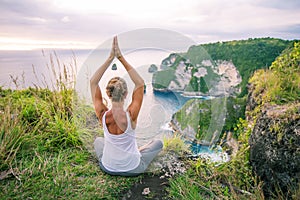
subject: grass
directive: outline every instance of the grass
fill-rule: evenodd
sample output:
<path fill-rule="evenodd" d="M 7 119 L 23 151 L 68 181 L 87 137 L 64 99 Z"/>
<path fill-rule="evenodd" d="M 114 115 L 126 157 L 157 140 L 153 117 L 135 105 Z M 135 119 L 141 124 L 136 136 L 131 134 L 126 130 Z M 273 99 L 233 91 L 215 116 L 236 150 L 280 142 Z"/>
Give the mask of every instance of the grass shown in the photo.
<path fill-rule="evenodd" d="M 77 97 L 74 88 L 74 77 L 72 73 L 76 74 L 74 70 L 69 70 L 64 64 L 62 67 L 60 61 L 55 61 L 55 57 L 51 56 L 50 59 L 49 72 L 55 79 L 51 81 L 51 85 L 46 85 L 46 81 L 39 81 L 44 83 L 43 88 L 36 86 L 32 88 L 12 90 L 0 88 L 0 186 L 1 194 L 0 199 L 118 199 L 123 192 L 142 177 L 127 178 L 111 176 L 103 173 L 98 166 L 98 162 L 93 152 L 93 141 L 96 136 L 100 136 L 102 133 L 92 107 L 87 105 Z M 15 78 L 13 81 L 16 86 L 20 86 Z"/>
<path fill-rule="evenodd" d="M 249 164 L 249 148 L 248 139 L 251 131 L 246 122 L 242 121 L 236 130 L 236 131 L 244 133 L 235 135 L 239 135 L 240 148 L 236 156 L 231 158 L 230 162 L 222 163 L 212 163 L 203 159 L 199 159 L 188 161 L 189 169 L 186 174 L 176 177 L 170 181 L 170 187 L 168 190 L 170 198 L 175 199 L 264 199 L 263 192 L 261 186 L 261 182 L 255 177 Z"/>
<path fill-rule="evenodd" d="M 181 156 L 185 153 L 188 152 L 189 152 L 189 147 L 184 141 L 183 137 L 179 133 L 175 132 L 172 137 L 164 138 L 163 144 L 164 142 L 164 148 L 165 152 L 170 152 L 170 151 L 175 153 L 176 155 Z"/>
<path fill-rule="evenodd" d="M 139 178 L 131 178 L 115 177 L 107 175 L 100 171 L 96 160 L 88 151 L 77 148 L 69 148 L 64 151 L 52 152 L 44 152 L 40 153 L 35 150 L 34 155 L 18 159 L 13 163 L 12 174 L 7 178 L 0 182 L 0 186 L 2 191 L 2 198 L 9 199 L 64 199 L 118 199 L 121 192 L 129 187 L 129 186 Z"/>
<path fill-rule="evenodd" d="M 122 193 L 141 178 L 117 177 L 104 174 L 100 169 L 93 153 L 92 144 L 94 137 L 102 134 L 94 114 L 93 109 L 77 98 L 74 89 L 74 83 L 67 82 L 74 76 L 64 66 L 60 67 L 58 60 L 58 73 L 55 69 L 53 57 L 51 57 L 50 66 L 56 78 L 52 82 L 52 86 L 43 88 L 38 87 L 21 90 L 12 90 L 0 88 L 0 186 L 1 194 L 0 199 L 118 199 Z M 249 164 L 249 147 L 248 140 L 251 129 L 246 121 L 241 120 L 236 127 L 234 135 L 238 138 L 240 148 L 236 156 L 226 163 L 213 163 L 199 159 L 185 161 L 188 168 L 187 173 L 171 178 L 168 190 L 168 198 L 173 199 L 264 199 L 261 182 L 255 177 Z M 271 103 L 282 103 L 289 101 L 279 88 L 284 87 L 290 91 L 292 100 L 299 100 L 298 89 L 299 84 L 297 68 L 291 67 L 290 72 L 296 73 L 292 80 L 286 80 L 290 77 L 280 76 L 283 85 L 274 85 L 272 80 L 263 82 L 261 77 L 252 80 L 254 84 L 263 84 L 257 90 L 257 97 L 262 91 L 263 101 Z M 181 154 L 185 146 L 180 137 L 176 135 L 173 139 L 164 141 L 165 147 Z M 279 63 L 270 70 L 282 70 Z M 296 200 L 299 195 L 300 188 L 292 195 Z M 291 53 L 290 57 L 299 54 L 299 45 L 298 50 Z M 291 66 L 297 66 L 297 60 L 292 59 Z M 274 88 L 273 92 L 267 92 L 266 88 Z M 291 85 L 286 85 L 285 81 L 292 81 Z M 273 129 L 281 128 L 274 125 Z M 264 71 L 259 72 L 265 75 Z M 280 191 L 276 193 L 280 196 Z M 276 62 L 281 63 L 278 59 Z"/>
<path fill-rule="evenodd" d="M 300 101 L 300 67 L 299 69 L 300 61 L 300 43 L 295 42 L 293 48 L 286 49 L 281 56 L 278 57 L 271 65 L 270 69 L 264 70 L 258 70 L 249 81 L 254 87 L 253 95 L 257 97 L 256 99 L 257 103 L 263 105 L 267 103 L 270 104 L 283 104 L 296 101 Z"/>

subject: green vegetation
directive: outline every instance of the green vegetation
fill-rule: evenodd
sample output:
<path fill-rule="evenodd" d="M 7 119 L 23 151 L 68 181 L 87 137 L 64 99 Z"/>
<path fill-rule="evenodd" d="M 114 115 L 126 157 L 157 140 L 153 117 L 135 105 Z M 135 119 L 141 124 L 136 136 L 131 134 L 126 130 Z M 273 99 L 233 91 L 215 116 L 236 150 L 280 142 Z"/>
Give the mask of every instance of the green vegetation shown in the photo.
<path fill-rule="evenodd" d="M 211 88 L 216 81 L 218 81 L 218 75 L 212 71 L 211 67 L 207 67 L 202 64 L 202 60 L 211 60 L 214 68 L 215 64 L 215 61 L 221 60 L 232 61 L 237 68 L 242 78 L 242 83 L 240 83 L 241 91 L 240 97 L 247 95 L 247 84 L 249 79 L 257 69 L 266 69 L 270 66 L 277 56 L 279 56 L 284 49 L 293 45 L 293 41 L 290 41 L 272 38 L 259 38 L 245 40 L 241 40 L 204 44 L 191 46 L 186 53 L 173 53 L 162 62 L 164 66 L 170 58 L 175 56 L 175 62 L 168 67 L 175 71 L 165 73 L 164 70 L 157 72 L 153 79 L 154 88 L 162 89 L 168 87 L 170 81 L 177 78 L 173 75 L 180 62 L 183 62 L 187 67 L 191 67 L 192 73 L 192 77 L 189 84 L 185 90 L 188 91 L 204 92 Z M 207 74 L 204 78 L 204 81 L 198 78 L 193 76 L 199 67 L 205 67 L 207 70 Z M 161 81 L 163 84 L 156 85 L 156 83 L 160 83 Z"/>
<path fill-rule="evenodd" d="M 238 139 L 240 143 L 240 148 L 237 155 L 231 158 L 230 162 L 216 164 L 199 158 L 193 161 L 188 161 L 189 165 L 189 169 L 186 174 L 175 177 L 170 182 L 169 194 L 172 199 L 263 199 L 263 192 L 261 188 L 261 184 L 253 174 L 249 162 L 249 148 L 248 139 L 251 132 L 247 122 L 241 119 L 239 125 L 236 129 L 236 132 L 243 132 L 243 134 L 235 134 L 239 135 Z"/>
<path fill-rule="evenodd" d="M 172 151 L 173 152 L 177 155 L 178 155 L 182 156 L 184 153 L 189 152 L 189 146 L 185 143 L 183 138 L 182 138 L 180 134 L 176 133 L 173 133 L 175 134 L 171 137 L 165 138 L 163 144 L 164 142 L 164 147 L 165 151 L 163 152 L 168 152 Z"/>
<path fill-rule="evenodd" d="M 291 121 L 297 121 L 299 117 L 300 83 L 300 42 L 295 42 L 293 47 L 289 47 L 274 61 L 269 60 L 272 64 L 269 69 L 264 69 L 258 70 L 250 80 L 251 86 L 251 96 L 255 101 L 255 105 L 251 105 L 253 110 L 247 114 L 249 121 L 240 118 L 237 120 L 233 109 L 228 112 L 231 116 L 226 117 L 231 121 L 225 123 L 225 129 L 232 130 L 234 136 L 237 140 L 239 148 L 236 155 L 232 157 L 230 161 L 225 163 L 212 163 L 204 159 L 189 160 L 189 169 L 186 174 L 175 177 L 170 182 L 170 187 L 168 190 L 170 198 L 177 199 L 265 199 L 264 183 L 254 173 L 249 161 L 250 153 L 249 139 L 258 118 L 262 113 L 261 111 L 269 106 L 272 110 L 268 111 L 275 117 L 272 124 L 265 124 L 267 130 L 268 128 L 274 141 L 268 141 L 266 145 L 272 145 L 275 147 L 279 147 L 283 154 L 288 153 L 289 145 L 293 151 L 291 156 L 296 155 L 294 151 L 297 148 L 294 137 L 284 135 L 282 128 L 293 129 L 289 134 L 293 133 L 295 124 L 290 124 Z M 278 187 L 273 190 L 269 199 L 299 199 L 300 184 L 298 182 L 298 188 L 292 187 L 288 187 L 288 191 L 285 193 Z M 238 98 L 231 101 L 230 105 L 245 105 L 245 98 Z M 283 147 L 283 140 L 287 141 L 287 137 L 289 144 Z M 182 124 L 187 126 L 188 120 L 183 120 Z M 283 160 L 278 160 L 279 164 L 284 166 Z M 233 41 L 228 44 L 239 44 Z M 177 116 L 178 120 L 182 120 L 182 114 L 181 118 Z M 231 107 L 236 106 L 227 106 L 227 110 Z M 289 164 L 290 160 L 285 161 Z M 293 181 L 297 182 L 292 176 Z M 245 111 L 241 109 L 241 113 Z M 253 41 L 249 40 L 250 44 Z M 259 122 L 264 124 L 264 121 Z M 193 103 L 187 102 L 191 105 Z M 289 157 L 285 155 L 282 157 Z"/>
<path fill-rule="evenodd" d="M 65 70 L 58 70 L 63 73 L 59 75 L 53 66 L 53 71 L 59 78 L 53 82 L 52 89 L 47 88 L 30 88 L 18 90 L 4 89 L 0 86 L 0 188 L 1 192 L 0 199 L 118 199 L 123 192 L 141 178 L 139 177 L 135 178 L 115 177 L 103 173 L 99 168 L 97 159 L 92 150 L 94 138 L 102 133 L 92 107 L 88 106 L 83 102 L 77 98 L 74 89 L 74 84 L 70 83 L 68 79 L 62 77 L 70 77 Z M 55 63 L 51 60 L 51 64 Z"/>
<path fill-rule="evenodd" d="M 206 100 L 192 99 L 187 102 L 183 105 L 181 109 L 174 114 L 174 118 L 179 122 L 181 130 L 185 130 L 188 126 L 193 128 L 197 139 L 202 140 L 211 141 L 213 134 L 215 131 L 223 133 L 229 131 L 233 131 L 239 118 L 244 118 L 245 114 L 246 98 L 225 97 L 215 98 L 216 99 Z M 225 122 L 223 124 L 223 118 L 225 118 Z"/>
<path fill-rule="evenodd" d="M 63 151 L 51 152 L 41 152 L 34 149 L 33 155 L 24 155 L 20 158 L 16 159 L 12 165 L 10 171 L 7 171 L 7 177 L 0 182 L 0 187 L 2 192 L 1 199 L 70 199 L 118 199 L 121 192 L 129 187 L 135 179 L 131 178 L 114 177 L 103 174 L 99 169 L 97 163 L 88 151 L 77 148 L 68 148 Z"/>
<path fill-rule="evenodd" d="M 22 90 L 13 90 L 0 88 L 0 180 L 1 199 L 118 199 L 123 191 L 127 189 L 141 178 L 117 177 L 106 175 L 99 169 L 97 160 L 91 150 L 94 137 L 102 133 L 98 126 L 93 109 L 77 99 L 72 84 L 67 84 L 59 78 L 54 90 L 38 88 L 30 88 Z M 224 163 L 212 163 L 204 159 L 186 160 L 188 168 L 187 173 L 171 178 L 168 190 L 169 198 L 176 199 L 264 199 L 262 187 L 263 183 L 255 176 L 249 163 L 249 137 L 254 126 L 253 122 L 244 120 L 246 98 L 231 98 L 226 99 L 226 120 L 222 131 L 232 131 L 234 136 L 237 140 L 239 148 L 236 155 L 231 157 L 231 161 Z M 289 104 L 286 114 L 298 115 L 300 95 L 300 43 L 296 43 L 275 60 L 285 46 L 289 46 L 290 42 L 276 39 L 264 38 L 266 39 L 251 39 L 244 41 L 236 41 L 203 45 L 214 59 L 231 59 L 238 68 L 243 77 L 242 90 L 247 93 L 245 85 L 254 70 L 271 65 L 270 69 L 258 70 L 249 81 L 254 86 L 253 95 L 258 106 L 250 116 L 255 120 L 262 105 Z M 181 122 L 183 127 L 192 126 L 200 139 L 208 129 L 209 122 L 223 110 L 216 109 L 212 115 L 213 100 L 200 102 L 191 99 L 174 117 Z M 173 139 L 165 141 L 165 147 L 181 154 L 186 150 L 186 146 L 177 134 Z M 281 133 L 282 125 L 274 124 L 268 128 L 274 133 Z M 164 81 L 158 84 L 165 86 L 171 73 L 166 73 L 161 76 Z M 277 134 L 275 139 L 279 144 L 285 136 L 281 134 Z M 284 195 L 279 191 L 275 191 L 276 198 L 284 199 Z M 300 187 L 291 195 L 295 200 L 299 195 Z M 189 53 L 193 56 L 193 49 L 198 49 L 195 45 Z M 196 108 L 187 112 L 192 105 Z M 296 101 L 298 107 L 293 106 Z"/>
<path fill-rule="evenodd" d="M 300 100 L 300 43 L 299 43 L 295 43 L 293 48 L 287 48 L 280 57 L 277 58 L 272 64 L 269 70 L 260 70 L 256 72 L 249 82 L 252 84 L 255 89 L 252 94 L 256 97 L 256 102 L 262 105 L 266 103 L 273 104 L 283 104 Z"/>
<path fill-rule="evenodd" d="M 153 82 L 153 87 L 157 89 L 165 89 L 175 77 L 175 69 L 174 71 L 171 67 L 170 69 L 164 71 L 158 72 L 160 73 L 156 72 L 153 75 L 153 80 L 160 80 L 158 81 Z"/>
<path fill-rule="evenodd" d="M 246 87 L 249 79 L 257 69 L 265 69 L 269 67 L 275 59 L 275 58 L 281 54 L 281 52 L 289 46 L 292 46 L 292 41 L 283 40 L 279 39 L 271 38 L 254 38 L 256 39 L 241 40 L 224 42 L 220 42 L 208 44 L 201 45 L 208 53 L 211 57 L 212 60 L 225 60 L 232 61 L 237 68 L 239 72 L 242 77 L 241 90 L 242 88 L 241 96 L 247 95 L 247 89 Z"/>
<path fill-rule="evenodd" d="M 235 65 L 239 71 L 242 77 L 241 90 L 240 98 L 228 98 L 226 101 L 226 120 L 222 132 L 231 131 L 239 118 L 244 118 L 245 114 L 246 98 L 247 90 L 246 85 L 251 75 L 258 69 L 264 68 L 266 70 L 258 71 L 256 76 L 251 80 L 253 84 L 265 84 L 261 87 L 256 87 L 256 93 L 259 94 L 268 87 L 268 92 L 263 99 L 265 101 L 271 101 L 266 98 L 272 98 L 278 101 L 286 101 L 290 98 L 291 99 L 299 98 L 300 95 L 296 89 L 299 85 L 299 69 L 291 66 L 299 66 L 299 62 L 296 58 L 297 52 L 299 55 L 299 49 L 294 49 L 292 53 L 274 61 L 286 47 L 291 47 L 293 42 L 279 39 L 267 38 L 262 38 L 258 39 L 253 39 L 206 44 L 190 47 L 187 53 L 183 53 L 176 57 L 176 61 L 171 67 L 178 65 L 180 58 L 186 61 L 188 57 L 191 63 L 199 65 L 202 61 L 210 56 L 212 60 L 231 60 Z M 211 119 L 211 109 L 216 107 L 211 105 L 210 101 L 201 102 L 195 107 L 191 108 L 188 102 L 175 116 L 183 131 L 188 126 L 192 127 L 197 135 L 197 139 L 202 139 L 207 135 L 211 135 L 209 128 L 210 121 L 216 119 Z M 200 79 L 193 76 L 188 87 L 185 89 L 188 91 L 196 91 L 207 92 L 210 87 L 210 80 L 215 80 L 217 77 L 201 77 Z M 266 69 L 272 64 L 270 68 L 278 72 L 272 74 Z M 211 67 L 208 71 L 208 76 L 212 76 Z M 293 95 L 285 91 L 293 89 Z M 281 83 L 275 81 L 280 77 Z M 290 67 L 285 68 L 287 61 Z M 280 99 L 275 95 L 281 95 Z M 188 113 L 187 110 L 193 110 Z M 223 110 L 218 111 L 223 112 Z"/>
<path fill-rule="evenodd" d="M 233 131 L 235 127 L 236 129 L 236 124 L 238 123 L 240 118 L 244 119 L 245 117 L 245 107 L 246 109 L 247 98 L 245 97 L 240 98 L 234 97 L 228 97 L 226 103 L 226 116 L 225 123 L 222 130 L 223 133 L 229 131 Z"/>
<path fill-rule="evenodd" d="M 177 69 L 179 65 L 184 64 L 185 69 L 181 69 L 185 72 L 183 73 L 190 71 L 192 75 L 191 79 L 190 79 L 188 84 L 185 86 L 184 91 L 191 92 L 201 92 L 205 94 L 209 91 L 209 89 L 213 87 L 214 83 L 219 79 L 219 76 L 213 71 L 211 67 L 206 66 L 202 64 L 202 60 L 211 60 L 205 49 L 201 47 L 194 49 L 192 46 L 189 51 L 185 53 L 173 53 L 163 60 L 162 63 L 163 69 L 154 73 L 153 78 L 153 87 L 159 90 L 163 90 L 168 88 L 171 81 L 173 81 L 179 85 L 177 78 L 175 74 Z M 198 70 L 199 67 L 205 68 L 208 74 L 204 77 L 199 77 L 193 76 Z M 180 77 L 183 74 L 179 74 Z"/>
<path fill-rule="evenodd" d="M 96 128 L 87 126 L 93 119 L 97 121 L 94 116 L 93 108 L 81 105 L 74 97 L 72 89 L 68 89 L 58 92 L 47 89 L 35 89 L 31 88 L 23 90 L 5 90 L 0 87 L 0 116 L 1 120 L 0 129 L 0 169 L 1 173 L 0 190 L 2 191 L 1 198 L 8 199 L 57 199 L 61 198 L 66 199 L 97 199 L 102 198 L 117 199 L 121 192 L 132 185 L 139 178 L 130 178 L 114 177 L 104 174 L 98 166 L 97 160 L 90 150 L 88 145 L 92 145 L 93 138 L 96 134 L 92 131 L 100 131 Z M 79 110 L 74 110 L 74 102 Z"/>
<path fill-rule="evenodd" d="M 169 85 L 172 80 L 175 81 L 176 78 L 175 73 L 177 64 L 178 65 L 182 58 L 181 54 L 173 53 L 167 57 L 167 58 L 162 61 L 163 70 L 154 72 L 153 75 L 152 80 L 152 84 L 155 89 L 161 90 L 165 90 Z M 174 63 L 171 64 L 171 66 L 168 62 L 173 56 L 175 59 Z"/>
<path fill-rule="evenodd" d="M 200 117 L 199 114 L 200 104 L 201 100 L 196 100 L 196 99 L 194 100 L 190 100 L 184 104 L 180 110 L 174 114 L 174 118 L 179 122 L 182 130 L 186 129 L 189 124 L 194 130 L 196 134 Z M 204 104 L 203 106 L 203 110 L 205 106 L 208 108 L 208 104 Z M 191 108 L 191 112 L 187 112 L 186 110 L 188 109 Z M 207 115 L 205 116 L 209 117 L 211 116 Z M 209 124 L 209 120 L 207 125 L 208 126 Z M 205 103 L 205 101 L 203 102 Z"/>
<path fill-rule="evenodd" d="M 300 42 L 295 42 L 293 46 L 286 49 L 272 64 L 268 70 L 258 70 L 250 80 L 251 104 L 248 114 L 257 128 L 253 130 L 252 145 L 257 152 L 252 150 L 251 158 L 255 170 L 258 175 L 264 174 L 267 170 L 272 171 L 273 175 L 264 177 L 265 186 L 263 190 L 267 193 L 273 193 L 274 190 L 286 199 L 297 199 L 296 194 L 299 193 L 299 179 L 295 174 L 299 173 L 299 168 L 293 169 L 293 166 L 299 166 L 300 163 L 298 149 L 300 139 L 298 134 L 299 130 L 300 88 Z M 282 174 L 291 174 L 287 181 Z M 266 160 L 276 160 L 271 162 L 263 162 Z M 270 156 L 270 152 L 276 153 Z M 263 144 L 259 143 L 264 140 Z"/>
<path fill-rule="evenodd" d="M 200 91 L 200 92 L 205 94 L 206 93 L 210 90 L 209 89 L 206 83 L 206 82 L 203 77 L 200 77 L 199 83 L 200 87 L 201 88 L 197 88 L 193 91 Z M 191 81 L 191 85 L 193 83 L 192 79 Z"/>

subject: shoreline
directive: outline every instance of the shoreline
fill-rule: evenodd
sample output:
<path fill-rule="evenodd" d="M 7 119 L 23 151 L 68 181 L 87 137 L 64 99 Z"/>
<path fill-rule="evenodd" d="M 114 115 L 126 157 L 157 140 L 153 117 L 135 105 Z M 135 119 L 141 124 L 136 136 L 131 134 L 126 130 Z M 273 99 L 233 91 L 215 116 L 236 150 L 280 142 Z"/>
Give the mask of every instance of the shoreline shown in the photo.
<path fill-rule="evenodd" d="M 176 90 L 164 89 L 153 88 L 153 92 L 156 93 L 166 93 L 164 94 L 173 93 L 178 94 L 183 97 L 188 98 L 195 98 L 208 100 L 220 97 L 223 97 L 227 95 L 223 94 L 209 95 L 206 95 L 200 92 L 189 92 L 180 90 Z"/>

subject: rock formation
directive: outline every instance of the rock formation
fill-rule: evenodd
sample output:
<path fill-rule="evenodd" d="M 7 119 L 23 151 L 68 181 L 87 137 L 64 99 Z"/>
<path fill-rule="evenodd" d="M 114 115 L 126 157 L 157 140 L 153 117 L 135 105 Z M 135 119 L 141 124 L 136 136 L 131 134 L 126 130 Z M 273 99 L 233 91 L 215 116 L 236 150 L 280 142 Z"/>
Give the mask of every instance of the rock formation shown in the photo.
<path fill-rule="evenodd" d="M 200 63 L 194 64 L 196 65 L 191 64 L 189 60 L 183 58 L 179 59 L 178 63 L 175 63 L 174 54 L 168 58 L 164 60 L 165 64 L 162 71 L 158 71 L 153 77 L 153 83 L 154 89 L 162 91 L 163 89 L 167 91 L 179 91 L 184 93 L 184 95 L 191 96 L 191 95 L 220 96 L 231 95 L 231 94 L 240 92 L 240 88 L 238 86 L 242 80 L 240 75 L 234 64 L 230 61 L 221 60 L 213 62 L 209 60 L 204 60 Z M 162 88 L 156 87 L 156 83 L 161 83 L 163 81 Z M 162 74 L 168 70 L 168 77 L 162 76 Z M 165 82 L 165 78 L 169 78 L 169 77 L 173 77 L 167 82 Z"/>
<path fill-rule="evenodd" d="M 257 119 L 249 141 L 250 147 L 250 161 L 254 171 L 264 183 L 264 189 L 267 195 L 270 195 L 273 190 L 280 188 L 285 195 L 291 190 L 297 189 L 300 178 L 300 104 L 288 106 L 285 105 L 281 106 L 268 106 L 263 108 L 262 112 Z"/>
<path fill-rule="evenodd" d="M 293 50 L 288 50 L 275 60 L 269 70 L 259 71 L 250 79 L 251 85 L 249 92 L 248 103 L 247 107 L 248 119 L 253 125 L 253 129 L 249 140 L 250 150 L 250 163 L 254 171 L 263 182 L 263 188 L 266 196 L 276 195 L 276 191 L 285 198 L 291 198 L 291 194 L 295 191 L 299 189 L 300 181 L 300 98 L 300 79 L 296 78 L 300 76 L 300 44 L 296 44 Z"/>

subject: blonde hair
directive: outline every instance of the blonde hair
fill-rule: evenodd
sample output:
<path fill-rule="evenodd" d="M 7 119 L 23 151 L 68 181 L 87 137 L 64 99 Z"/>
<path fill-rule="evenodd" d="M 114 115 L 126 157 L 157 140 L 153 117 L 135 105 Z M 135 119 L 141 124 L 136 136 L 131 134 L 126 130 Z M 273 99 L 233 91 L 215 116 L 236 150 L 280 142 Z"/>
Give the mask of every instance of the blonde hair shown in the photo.
<path fill-rule="evenodd" d="M 126 82 L 125 81 L 125 80 L 119 77 L 113 77 L 108 83 L 106 88 L 106 92 L 108 96 L 111 100 L 111 101 L 115 102 L 119 102 L 124 101 L 124 100 L 126 96 L 128 91 Z"/>

